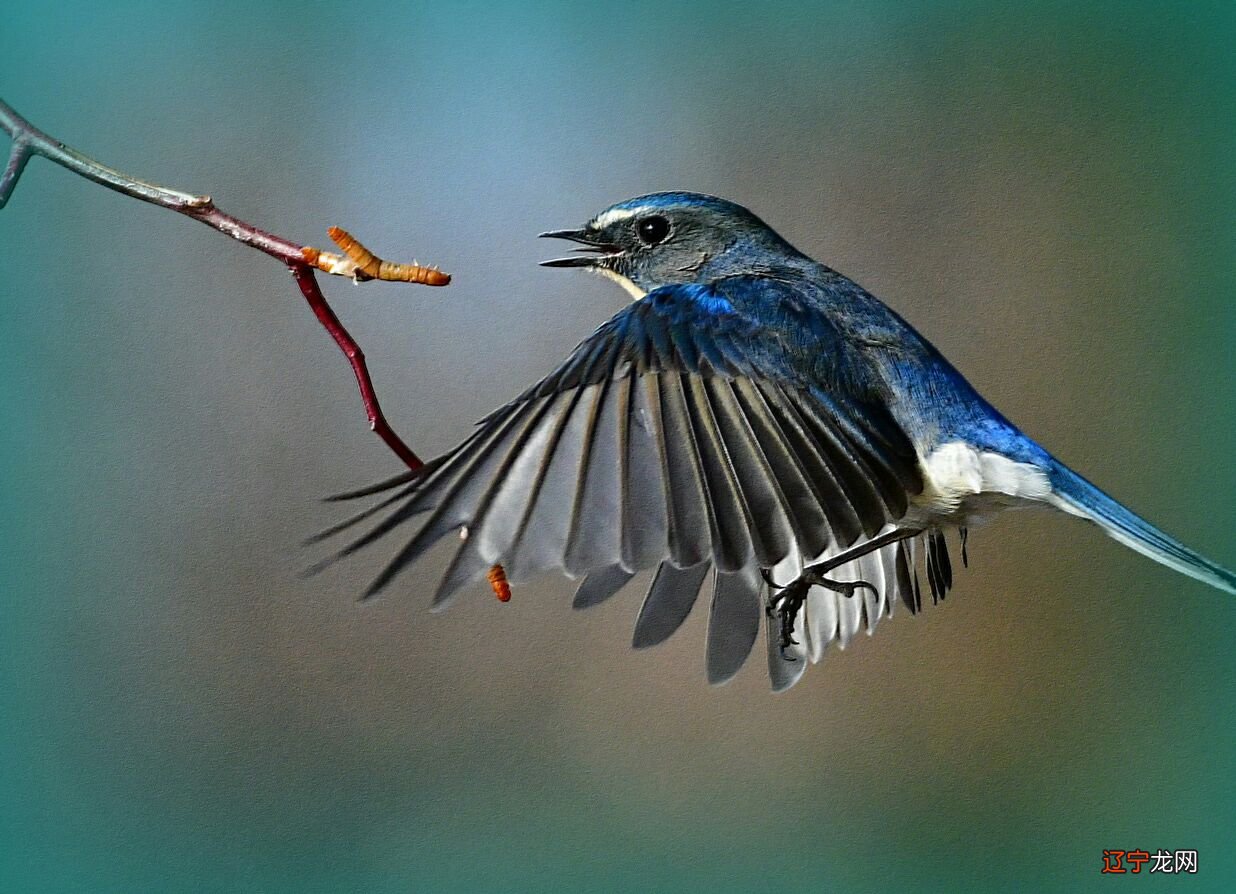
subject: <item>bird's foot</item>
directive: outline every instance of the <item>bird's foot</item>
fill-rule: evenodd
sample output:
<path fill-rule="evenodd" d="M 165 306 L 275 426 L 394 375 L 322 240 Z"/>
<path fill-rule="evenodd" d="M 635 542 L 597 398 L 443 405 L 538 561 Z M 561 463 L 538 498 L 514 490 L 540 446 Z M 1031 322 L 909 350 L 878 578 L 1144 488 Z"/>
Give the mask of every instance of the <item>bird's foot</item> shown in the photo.
<path fill-rule="evenodd" d="M 780 623 L 780 649 L 782 658 L 789 661 L 798 660 L 793 656 L 788 654 L 788 650 L 799 643 L 792 637 L 797 616 L 805 601 L 810 585 L 800 579 L 786 586 L 778 588 L 766 574 L 765 578 L 774 589 L 769 598 L 766 608 L 766 614 L 769 619 L 778 618 Z"/>
<path fill-rule="evenodd" d="M 877 587 L 866 581 L 840 581 L 826 577 L 824 571 L 809 566 L 796 578 L 787 585 L 779 586 L 767 571 L 760 572 L 773 591 L 766 607 L 766 613 L 769 618 L 778 617 L 780 621 L 780 647 L 783 659 L 793 661 L 797 659 L 787 653 L 788 648 L 799 643 L 792 637 L 797 616 L 805 602 L 811 586 L 819 586 L 852 599 L 860 589 L 868 589 L 878 593 Z"/>

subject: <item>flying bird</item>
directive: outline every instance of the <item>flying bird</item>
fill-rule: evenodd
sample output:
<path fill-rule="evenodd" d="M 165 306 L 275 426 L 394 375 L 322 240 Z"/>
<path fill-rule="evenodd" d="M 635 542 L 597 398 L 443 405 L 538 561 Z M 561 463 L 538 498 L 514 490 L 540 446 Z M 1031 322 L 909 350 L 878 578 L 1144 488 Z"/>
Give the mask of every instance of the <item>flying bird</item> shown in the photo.
<path fill-rule="evenodd" d="M 992 407 L 930 343 L 896 313 L 849 278 L 799 252 L 749 210 L 727 200 L 682 191 L 632 198 L 606 209 L 582 227 L 540 234 L 577 243 L 576 252 L 543 265 L 588 270 L 616 281 L 635 299 L 581 343 L 553 372 L 480 421 L 469 438 L 422 468 L 339 498 L 389 493 L 375 505 L 318 536 L 318 540 L 387 513 L 333 558 L 348 555 L 389 534 L 407 539 L 367 592 L 376 595 L 444 536 L 459 543 L 432 603 L 438 607 L 500 563 L 514 583 L 554 569 L 581 580 L 573 605 L 591 607 L 613 596 L 640 570 L 655 570 L 634 628 L 635 647 L 660 644 L 682 625 L 712 571 L 706 651 L 707 678 L 715 684 L 731 679 L 752 652 L 764 617 L 770 679 L 777 692 L 793 685 L 833 640 L 844 646 L 862 626 L 869 631 L 901 601 L 911 613 L 947 594 L 954 580 L 946 534 L 959 541 L 964 562 L 968 527 L 1007 508 L 1041 504 L 1090 521 L 1121 543 L 1175 570 L 1233 594 L 1236 575 L 1180 544 L 1066 467 Z"/>

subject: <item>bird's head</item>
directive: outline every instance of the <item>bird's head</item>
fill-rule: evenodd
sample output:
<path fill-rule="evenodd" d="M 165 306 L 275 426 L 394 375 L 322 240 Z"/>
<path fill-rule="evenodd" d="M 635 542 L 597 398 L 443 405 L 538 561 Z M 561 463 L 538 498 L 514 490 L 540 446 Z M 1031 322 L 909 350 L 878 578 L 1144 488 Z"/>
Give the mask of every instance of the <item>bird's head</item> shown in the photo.
<path fill-rule="evenodd" d="M 802 257 L 761 220 L 744 207 L 717 197 L 685 192 L 661 192 L 630 199 L 605 209 L 580 229 L 557 230 L 539 234 L 543 237 L 566 239 L 581 244 L 574 255 L 541 262 L 546 267 L 581 267 L 617 280 L 637 299 L 659 286 L 705 281 L 730 274 L 766 271 L 779 260 Z"/>

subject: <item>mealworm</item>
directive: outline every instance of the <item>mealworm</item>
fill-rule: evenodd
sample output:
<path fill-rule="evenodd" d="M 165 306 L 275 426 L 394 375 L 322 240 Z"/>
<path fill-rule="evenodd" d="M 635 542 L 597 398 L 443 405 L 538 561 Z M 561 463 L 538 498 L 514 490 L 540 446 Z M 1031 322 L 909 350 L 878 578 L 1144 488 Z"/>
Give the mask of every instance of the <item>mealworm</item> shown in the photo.
<path fill-rule="evenodd" d="M 358 240 L 341 228 L 333 226 L 327 230 L 329 236 L 353 262 L 359 272 L 371 278 L 387 281 L 400 281 L 435 286 L 447 285 L 451 277 L 434 267 L 427 267 L 416 264 L 400 264 L 386 261 L 376 256 Z"/>
<path fill-rule="evenodd" d="M 487 574 L 487 578 L 498 600 L 505 603 L 511 599 L 511 589 L 506 577 L 505 571 L 502 565 L 498 564 L 491 567 Z"/>

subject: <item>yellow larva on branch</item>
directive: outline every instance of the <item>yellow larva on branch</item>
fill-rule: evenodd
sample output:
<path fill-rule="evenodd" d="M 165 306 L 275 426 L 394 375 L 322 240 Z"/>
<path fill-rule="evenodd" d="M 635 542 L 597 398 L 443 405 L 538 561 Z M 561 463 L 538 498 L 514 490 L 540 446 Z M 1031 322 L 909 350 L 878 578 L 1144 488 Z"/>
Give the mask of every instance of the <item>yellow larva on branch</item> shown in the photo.
<path fill-rule="evenodd" d="M 349 233 L 341 228 L 332 226 L 328 231 L 328 235 L 353 262 L 360 273 L 370 278 L 391 281 L 407 282 L 435 286 L 444 286 L 450 282 L 450 276 L 434 267 L 426 267 L 414 264 L 399 264 L 383 260 L 375 255 Z"/>

